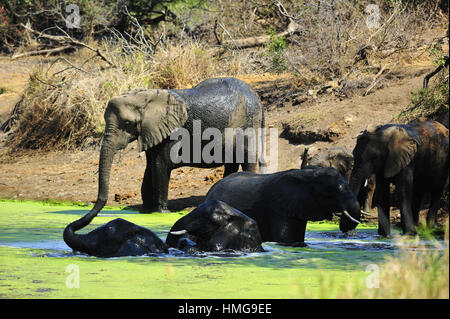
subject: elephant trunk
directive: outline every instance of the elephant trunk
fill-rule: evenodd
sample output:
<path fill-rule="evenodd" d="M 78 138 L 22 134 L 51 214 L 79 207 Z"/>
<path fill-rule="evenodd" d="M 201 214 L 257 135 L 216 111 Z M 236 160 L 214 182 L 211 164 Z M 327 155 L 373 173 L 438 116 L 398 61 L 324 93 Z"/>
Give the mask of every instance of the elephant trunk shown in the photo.
<path fill-rule="evenodd" d="M 358 196 L 362 188 L 367 186 L 367 181 L 370 177 L 372 172 L 371 171 L 370 167 L 366 167 L 367 165 L 363 167 L 361 167 L 355 166 L 352 171 L 350 177 L 349 182 L 350 188 L 354 195 L 358 198 Z"/>
<path fill-rule="evenodd" d="M 360 206 L 358 202 L 355 197 L 351 196 L 353 197 L 352 199 L 348 201 L 346 209 L 343 209 L 340 220 L 339 227 L 342 232 L 346 232 L 350 230 L 352 230 L 360 223 L 361 213 Z"/>
<path fill-rule="evenodd" d="M 106 131 L 100 152 L 99 169 L 98 196 L 95 205 L 88 214 L 68 225 L 65 229 L 63 235 L 64 240 L 68 246 L 77 251 L 88 252 L 90 251 L 90 243 L 87 242 L 86 236 L 75 234 L 75 231 L 83 228 L 89 224 L 92 220 L 101 210 L 107 202 L 109 190 L 109 181 L 111 168 L 114 156 L 118 149 L 117 145 L 109 140 L 113 137 L 111 126 Z"/>
<path fill-rule="evenodd" d="M 94 212 L 98 213 L 105 205 L 107 201 L 109 192 L 109 183 L 111 168 L 114 156 L 117 152 L 118 148 L 115 143 L 111 142 L 109 138 L 108 130 L 107 129 L 102 145 L 100 152 L 99 167 L 98 192 L 97 200 L 91 212 Z"/>
<path fill-rule="evenodd" d="M 86 241 L 85 235 L 81 235 L 75 234 L 75 230 L 76 231 L 83 228 L 89 224 L 92 220 L 99 212 L 92 210 L 90 212 L 81 218 L 69 224 L 65 229 L 63 233 L 63 238 L 66 244 L 74 250 L 82 252 L 89 252 L 90 243 Z"/>

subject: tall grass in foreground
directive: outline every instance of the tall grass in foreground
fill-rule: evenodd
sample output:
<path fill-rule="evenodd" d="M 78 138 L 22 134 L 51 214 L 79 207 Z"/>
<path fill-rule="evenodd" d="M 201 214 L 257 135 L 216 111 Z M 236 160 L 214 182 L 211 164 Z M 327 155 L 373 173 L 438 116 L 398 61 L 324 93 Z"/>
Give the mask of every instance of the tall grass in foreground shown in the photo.
<path fill-rule="evenodd" d="M 402 248 L 398 255 L 387 257 L 384 264 L 379 265 L 379 270 L 378 287 L 367 288 L 367 279 L 364 287 L 357 287 L 348 285 L 340 298 L 388 299 L 449 299 L 449 229 L 447 220 L 444 242 L 444 244 L 437 241 L 433 242 L 434 249 L 427 247 L 417 239 L 412 243 L 404 243 L 406 248 Z"/>
<path fill-rule="evenodd" d="M 418 238 L 414 239 L 400 239 L 401 248 L 399 252 L 392 256 L 385 257 L 385 262 L 376 264 L 369 264 L 361 263 L 361 271 L 349 271 L 346 278 L 332 270 L 323 270 L 316 279 L 318 291 L 317 295 L 305 289 L 299 284 L 292 284 L 298 292 L 300 298 L 341 299 L 449 299 L 449 230 L 447 221 L 444 242 L 428 238 L 426 244 Z"/>

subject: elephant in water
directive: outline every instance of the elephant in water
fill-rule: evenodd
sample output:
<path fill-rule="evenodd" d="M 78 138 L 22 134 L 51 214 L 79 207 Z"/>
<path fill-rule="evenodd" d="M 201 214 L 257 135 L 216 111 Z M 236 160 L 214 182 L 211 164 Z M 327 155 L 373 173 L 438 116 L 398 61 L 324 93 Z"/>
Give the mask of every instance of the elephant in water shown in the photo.
<path fill-rule="evenodd" d="M 168 248 L 160 238 L 148 229 L 142 227 L 120 218 L 115 219 L 97 228 L 86 234 L 76 234 L 75 232 L 87 226 L 97 214 L 96 212 L 89 212 L 88 214 L 68 225 L 65 229 L 63 234 L 63 238 L 66 244 L 74 250 L 80 252 L 99 257 L 139 256 L 154 253 L 168 253 Z"/>
<path fill-rule="evenodd" d="M 427 222 L 430 226 L 434 226 L 436 222 L 436 213 L 440 203 L 440 198 L 449 177 L 449 130 L 443 125 L 438 122 L 422 118 L 405 125 L 397 124 L 389 124 L 370 127 L 358 136 L 356 145 L 353 151 L 354 159 L 354 165 L 349 184 L 356 197 L 372 174 L 376 174 L 376 183 L 373 200 L 378 212 L 378 234 L 385 236 L 390 235 L 390 202 L 389 198 L 390 184 L 394 184 L 399 197 L 402 229 L 404 233 L 416 234 L 415 226 L 418 222 L 422 199 L 430 195 L 430 207 L 427 217 Z"/>
<path fill-rule="evenodd" d="M 354 161 L 353 156 L 345 147 L 332 147 L 330 148 L 319 148 L 314 155 L 309 155 L 309 149 L 305 148 L 304 152 L 301 157 L 301 167 L 302 169 L 309 166 L 331 167 L 335 169 L 348 181 L 349 181 L 353 166 Z M 371 207 L 371 203 L 375 186 L 375 176 L 371 176 L 362 188 L 357 197 L 361 205 L 363 210 L 367 210 Z"/>
<path fill-rule="evenodd" d="M 204 251 L 215 252 L 227 250 L 236 250 L 248 252 L 255 252 L 264 251 L 261 246 L 262 240 L 257 225 L 255 221 L 236 209 L 219 200 L 210 200 L 203 203 L 191 212 L 177 221 L 172 227 L 166 239 L 166 244 L 172 247 L 180 249 L 189 252 Z"/>
<path fill-rule="evenodd" d="M 303 169 L 293 169 L 270 174 L 258 174 L 250 172 L 239 172 L 232 174 L 217 182 L 207 193 L 207 200 L 215 199 L 220 200 L 239 210 L 256 221 L 263 241 L 273 241 L 295 246 L 307 246 L 304 242 L 306 225 L 308 220 L 315 221 L 332 218 L 333 213 L 340 216 L 340 229 L 344 232 L 354 229 L 359 223 L 361 213 L 358 201 L 351 191 L 347 182 L 335 169 L 309 166 Z"/>
<path fill-rule="evenodd" d="M 242 158 L 237 157 L 236 140 L 232 141 L 231 149 L 226 147 L 224 129 L 256 129 L 264 127 L 264 116 L 260 99 L 251 87 L 243 81 L 233 78 L 217 78 L 205 80 L 191 89 L 168 90 L 164 89 L 138 89 L 110 99 L 104 114 L 106 125 L 100 153 L 98 195 L 93 211 L 100 211 L 104 206 L 108 198 L 110 173 L 114 155 L 133 141 L 137 140 L 140 151 L 146 151 L 147 164 L 141 188 L 141 194 L 145 210 L 167 212 L 168 190 L 171 170 L 183 166 L 190 166 L 208 168 L 225 165 L 225 176 L 237 171 L 240 164 L 244 170 L 257 171 L 260 150 L 249 149 L 247 142 L 239 150 L 239 154 L 243 154 Z M 181 141 L 172 139 L 171 134 L 175 132 L 182 132 L 188 134 L 189 150 L 179 148 L 178 156 L 183 158 L 180 162 L 172 160 L 173 150 Z M 218 148 L 211 148 L 212 141 L 203 138 L 213 138 L 218 131 L 221 135 Z M 213 159 L 203 156 L 205 152 L 211 155 L 211 150 L 215 151 Z"/>

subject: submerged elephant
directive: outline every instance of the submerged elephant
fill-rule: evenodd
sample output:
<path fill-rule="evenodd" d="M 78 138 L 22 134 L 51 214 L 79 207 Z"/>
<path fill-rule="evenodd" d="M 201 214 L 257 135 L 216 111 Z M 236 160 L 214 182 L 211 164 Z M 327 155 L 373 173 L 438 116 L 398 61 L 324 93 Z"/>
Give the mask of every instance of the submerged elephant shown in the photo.
<path fill-rule="evenodd" d="M 142 227 L 120 218 L 115 219 L 97 228 L 86 234 L 76 234 L 75 232 L 87 226 L 98 213 L 92 211 L 79 219 L 69 224 L 65 229 L 63 234 L 63 238 L 67 245 L 75 251 L 80 252 L 99 257 L 139 256 L 154 253 L 168 253 L 168 248 L 158 236 L 148 229 Z"/>
<path fill-rule="evenodd" d="M 244 82 L 234 78 L 217 78 L 206 80 L 190 89 L 167 90 L 163 89 L 135 90 L 120 96 L 113 97 L 109 102 L 105 111 L 106 128 L 100 152 L 99 169 L 99 186 L 97 199 L 93 211 L 100 211 L 104 206 L 108 198 L 110 174 L 113 158 L 117 151 L 126 147 L 128 143 L 137 140 L 140 151 L 146 151 L 147 164 L 141 188 L 141 193 L 145 211 L 167 211 L 168 189 L 171 170 L 180 166 L 213 167 L 224 165 L 226 152 L 223 133 L 226 128 L 256 129 L 263 127 L 264 117 L 260 99 L 250 86 Z M 171 158 L 171 150 L 179 141 L 170 139 L 170 134 L 181 128 L 188 132 L 191 149 L 187 162 L 174 163 Z M 202 140 L 204 136 L 210 137 L 211 129 L 222 133 L 221 160 L 211 162 L 204 160 L 202 150 L 208 141 Z M 243 161 L 237 161 L 235 146 L 231 151 L 233 152 L 231 160 L 225 164 L 224 176 L 237 171 L 241 163 L 243 170 L 257 171 L 258 161 L 248 161 L 248 142 L 244 147 Z M 201 124 L 201 131 L 196 131 L 195 124 Z"/>
<path fill-rule="evenodd" d="M 172 247 L 184 250 L 189 252 L 202 251 L 216 252 L 226 250 L 236 250 L 250 252 L 264 251 L 261 245 L 262 241 L 258 227 L 255 221 L 236 209 L 221 201 L 215 200 L 210 200 L 203 203 L 191 212 L 177 221 L 172 227 L 166 239 L 166 244 Z"/>
<path fill-rule="evenodd" d="M 439 207 L 441 194 L 448 179 L 449 159 L 449 132 L 447 128 L 437 122 L 422 118 L 405 125 L 395 124 L 381 125 L 369 128 L 358 136 L 356 145 L 353 151 L 354 159 L 354 166 L 350 179 L 350 187 L 357 196 L 364 183 L 372 174 L 376 174 L 376 185 L 372 203 L 377 207 L 378 214 L 379 234 L 385 236 L 390 235 L 390 205 L 389 201 L 390 183 L 394 184 L 400 203 L 402 232 L 413 234 L 418 223 L 421 203 L 426 195 L 430 193 L 430 207 L 427 217 L 427 222 L 430 226 L 434 226 L 436 222 L 436 212 Z"/>
<path fill-rule="evenodd" d="M 262 237 L 263 241 L 273 241 L 296 246 L 305 246 L 304 240 L 307 221 L 317 221 L 325 219 L 332 219 L 333 213 L 340 216 L 340 229 L 344 232 L 354 229 L 358 225 L 361 213 L 358 201 L 353 194 L 344 178 L 335 169 L 309 166 L 303 169 L 295 169 L 269 174 L 257 174 L 250 172 L 238 172 L 226 177 L 214 185 L 209 191 L 206 200 L 218 199 L 241 211 L 248 216 L 256 221 Z"/>

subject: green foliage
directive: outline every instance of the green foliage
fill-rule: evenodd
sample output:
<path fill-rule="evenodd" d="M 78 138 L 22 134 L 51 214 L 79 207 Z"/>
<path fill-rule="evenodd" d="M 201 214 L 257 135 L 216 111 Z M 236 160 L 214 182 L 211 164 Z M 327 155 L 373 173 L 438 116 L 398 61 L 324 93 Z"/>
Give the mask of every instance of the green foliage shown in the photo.
<path fill-rule="evenodd" d="M 276 36 L 275 31 L 271 29 L 269 30 L 270 34 L 270 40 L 266 46 L 267 51 L 267 55 L 270 57 L 273 70 L 277 73 L 281 73 L 287 69 L 287 61 L 285 55 L 285 51 L 287 47 L 287 43 L 286 39 L 282 36 Z"/>
<path fill-rule="evenodd" d="M 412 97 L 410 106 L 404 111 L 399 114 L 396 118 L 404 122 L 408 122 L 420 117 L 426 117 L 430 119 L 437 120 L 441 116 L 447 112 L 449 112 L 449 68 L 444 68 L 431 79 L 430 84 L 427 88 L 422 88 L 412 91 Z M 436 47 L 431 49 L 431 53 L 434 58 L 434 62 L 437 66 L 445 64 L 444 53 Z"/>
<path fill-rule="evenodd" d="M 438 44 L 437 44 L 432 48 L 430 50 L 431 54 L 434 58 L 434 64 L 444 66 L 445 64 L 445 56 L 444 52 L 440 49 Z"/>

